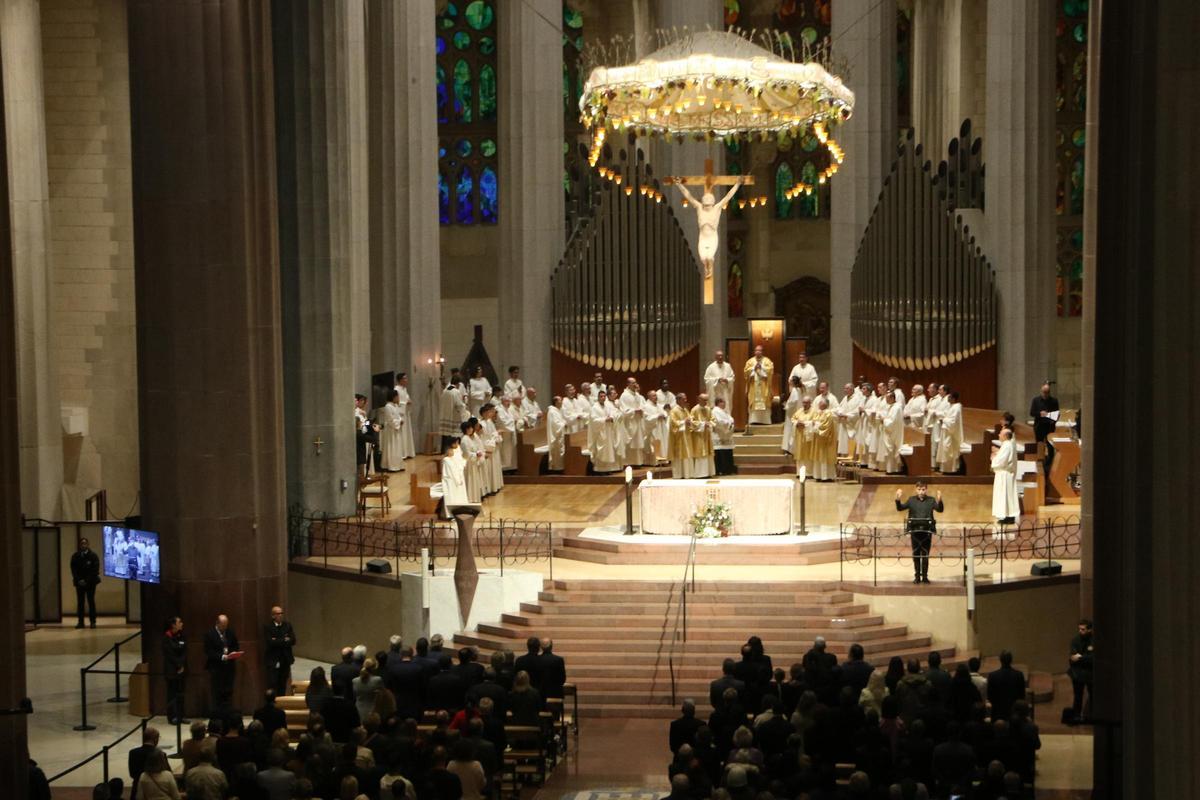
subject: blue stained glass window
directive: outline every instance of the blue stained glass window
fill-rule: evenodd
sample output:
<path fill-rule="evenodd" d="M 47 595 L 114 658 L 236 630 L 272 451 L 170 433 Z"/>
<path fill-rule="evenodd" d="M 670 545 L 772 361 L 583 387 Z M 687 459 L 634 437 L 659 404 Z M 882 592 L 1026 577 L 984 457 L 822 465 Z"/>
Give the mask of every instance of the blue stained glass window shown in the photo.
<path fill-rule="evenodd" d="M 449 96 L 445 78 L 445 71 L 439 64 L 436 69 L 437 112 L 438 123 L 443 123 L 448 121 L 448 116 Z"/>
<path fill-rule="evenodd" d="M 456 143 L 455 148 L 459 156 L 464 158 L 469 157 L 472 151 L 472 146 L 470 141 L 466 139 L 462 139 Z"/>
<path fill-rule="evenodd" d="M 490 167 L 484 167 L 481 172 L 479 181 L 480 209 L 480 220 L 486 224 L 493 224 L 497 222 L 498 195 L 498 185 L 496 172 Z"/>
<path fill-rule="evenodd" d="M 438 182 L 439 220 L 441 225 L 446 225 L 450 224 L 450 210 L 449 187 L 444 174 L 439 171 Z"/>
<path fill-rule="evenodd" d="M 445 52 L 446 48 L 446 44 L 444 38 L 441 36 L 436 36 L 436 55 L 441 55 Z"/>
<path fill-rule="evenodd" d="M 471 224 L 475 222 L 475 217 L 473 197 L 473 177 L 469 167 L 463 166 L 456 187 L 456 212 L 455 221 L 460 224 Z"/>

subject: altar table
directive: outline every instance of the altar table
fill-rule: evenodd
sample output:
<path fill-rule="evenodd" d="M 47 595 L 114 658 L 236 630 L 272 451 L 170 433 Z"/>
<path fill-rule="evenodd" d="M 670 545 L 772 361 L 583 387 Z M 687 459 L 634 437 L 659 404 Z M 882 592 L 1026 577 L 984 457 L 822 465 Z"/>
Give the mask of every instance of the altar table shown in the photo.
<path fill-rule="evenodd" d="M 730 535 L 757 535 L 790 533 L 792 529 L 794 480 L 788 479 L 657 479 L 640 483 L 638 490 L 642 533 L 684 535 L 690 534 L 689 519 L 711 495 L 716 501 L 729 503 L 733 522 Z"/>

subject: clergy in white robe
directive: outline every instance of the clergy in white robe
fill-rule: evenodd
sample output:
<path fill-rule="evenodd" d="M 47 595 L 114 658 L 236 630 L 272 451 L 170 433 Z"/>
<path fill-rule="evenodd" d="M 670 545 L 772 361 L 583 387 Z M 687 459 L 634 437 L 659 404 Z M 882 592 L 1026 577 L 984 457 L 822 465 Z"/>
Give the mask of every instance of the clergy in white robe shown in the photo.
<path fill-rule="evenodd" d="M 930 382 L 927 389 L 926 418 L 926 429 L 929 434 L 931 466 L 936 468 L 939 463 L 938 458 L 941 436 L 941 417 L 945 406 L 944 385 Z"/>
<path fill-rule="evenodd" d="M 470 415 L 479 418 L 480 410 L 484 404 L 490 401 L 492 393 L 492 387 L 490 382 L 483 374 L 482 367 L 475 367 L 468 383 L 468 408 Z"/>
<path fill-rule="evenodd" d="M 560 396 L 555 396 L 547 410 L 546 417 L 547 423 L 548 469 L 555 471 L 560 471 L 564 469 L 567 423 L 562 409 L 564 401 Z"/>
<path fill-rule="evenodd" d="M 523 429 L 531 429 L 537 427 L 541 422 L 544 416 L 542 409 L 536 399 L 536 390 L 527 386 L 521 405 L 521 413 Z"/>
<path fill-rule="evenodd" d="M 773 385 L 774 366 L 770 359 L 765 356 L 761 345 L 756 345 L 753 356 L 744 364 L 743 373 L 747 402 L 748 424 L 770 424 L 773 399 Z"/>
<path fill-rule="evenodd" d="M 1012 524 L 1020 514 L 1017 484 L 1018 457 L 1011 429 L 1005 428 L 1000 431 L 1000 444 L 993 454 L 990 464 L 993 473 L 992 516 L 1000 523 Z"/>
<path fill-rule="evenodd" d="M 590 414 L 590 401 L 578 393 L 574 385 L 566 384 L 560 410 L 564 418 L 567 434 L 573 434 L 585 430 Z"/>
<path fill-rule="evenodd" d="M 676 405 L 676 395 L 670 390 L 668 381 L 663 379 L 657 392 L 657 403 L 665 412 L 669 412 L 670 408 Z"/>
<path fill-rule="evenodd" d="M 511 398 L 503 396 L 500 404 L 497 408 L 494 422 L 501 439 L 499 446 L 500 460 L 502 470 L 516 469 L 516 441 L 518 426 L 517 415 L 513 407 Z"/>
<path fill-rule="evenodd" d="M 691 429 L 692 461 L 692 477 L 699 478 L 706 478 L 712 476 L 715 471 L 715 467 L 712 437 L 712 424 L 711 409 L 708 405 L 708 397 L 704 392 L 697 397 L 697 402 L 690 411 L 692 425 Z"/>
<path fill-rule="evenodd" d="M 707 392 L 715 406 L 716 399 L 721 399 L 725 401 L 727 408 L 732 402 L 732 398 L 735 375 L 732 365 L 727 362 L 723 351 L 719 350 L 714 353 L 714 360 L 707 366 L 703 378 Z"/>
<path fill-rule="evenodd" d="M 483 496 L 483 480 L 482 467 L 485 456 L 482 450 L 481 442 L 474 436 L 478 425 L 477 420 L 472 418 L 461 424 L 462 437 L 459 442 L 466 464 L 464 470 L 468 497 L 471 503 L 481 503 Z"/>
<path fill-rule="evenodd" d="M 886 474 L 898 474 L 901 470 L 901 455 L 900 450 L 904 440 L 904 430 L 903 407 L 901 403 L 896 400 L 894 393 L 889 392 L 885 396 L 885 402 L 880 418 L 879 451 L 879 461 Z"/>
<path fill-rule="evenodd" d="M 899 382 L 897 378 L 893 377 L 888 379 L 887 384 L 887 390 L 892 393 L 893 393 L 896 399 L 901 405 L 903 407 L 906 401 L 903 391 L 899 386 Z"/>
<path fill-rule="evenodd" d="M 622 438 L 624 430 L 620 420 L 621 413 L 617 405 L 608 401 L 607 392 L 601 391 L 597 397 L 597 403 L 593 405 L 589 429 L 589 448 L 594 471 L 598 473 L 607 473 L 619 470 L 622 466 L 623 457 Z"/>
<path fill-rule="evenodd" d="M 913 384 L 910 398 L 904 406 L 904 419 L 907 426 L 915 430 L 925 431 L 925 419 L 927 403 L 924 393 L 924 388 L 919 384 Z"/>
<path fill-rule="evenodd" d="M 836 440 L 836 417 L 839 406 L 838 399 L 829 392 L 829 387 L 827 381 L 819 381 L 817 392 L 813 399 L 813 409 L 816 410 L 820 402 L 823 401 L 825 410 L 829 412 L 833 418 L 834 422 L 834 436 Z"/>
<path fill-rule="evenodd" d="M 943 408 L 941 416 L 941 438 L 939 448 L 939 463 L 940 471 L 944 474 L 954 474 L 958 471 L 961 459 L 961 447 L 963 439 L 962 409 L 957 391 L 950 391 L 947 396 L 947 401 Z"/>
<path fill-rule="evenodd" d="M 521 379 L 519 367 L 515 366 L 511 366 L 508 372 L 509 376 L 504 385 L 502 393 L 518 402 L 524 398 L 526 388 Z"/>
<path fill-rule="evenodd" d="M 443 390 L 440 398 L 439 413 L 439 427 L 440 433 L 443 438 L 443 447 L 448 446 L 449 439 L 457 439 L 462 435 L 461 425 L 468 416 L 464 399 L 460 387 L 452 381 Z"/>
<path fill-rule="evenodd" d="M 492 494 L 501 490 L 504 484 L 501 454 L 501 444 L 502 438 L 495 422 L 497 415 L 497 407 L 488 402 L 481 409 L 481 437 L 486 453 L 486 467 L 489 487 Z"/>
<path fill-rule="evenodd" d="M 597 402 L 600 393 L 603 392 L 607 395 L 610 394 L 608 388 L 603 379 L 602 373 L 597 372 L 589 386 L 589 397 L 593 404 Z M 610 402 L 616 398 L 609 396 Z"/>
<path fill-rule="evenodd" d="M 665 409 L 658 403 L 658 393 L 654 390 L 650 390 L 647 394 L 643 408 L 643 432 L 645 445 L 649 448 L 648 461 L 652 459 L 652 463 L 669 460 L 669 430 L 668 415 Z"/>
<path fill-rule="evenodd" d="M 646 447 L 643 422 L 644 416 L 644 400 L 638 390 L 638 385 L 632 377 L 618 400 L 624 431 L 625 452 L 624 461 L 626 466 L 641 466 L 646 463 L 645 452 Z"/>
<path fill-rule="evenodd" d="M 875 388 L 877 397 L 871 422 L 869 438 L 869 454 L 868 463 L 871 468 L 879 470 L 883 469 L 883 457 L 881 453 L 882 424 L 888 407 L 887 396 L 891 393 L 884 382 L 879 382 Z"/>
<path fill-rule="evenodd" d="M 443 511 L 447 518 L 452 517 L 452 510 L 456 507 L 475 505 L 469 496 L 466 479 L 466 470 L 467 464 L 459 443 L 456 439 L 451 443 L 441 464 L 441 483 Z"/>
<path fill-rule="evenodd" d="M 835 414 L 837 425 L 837 455 L 842 456 L 850 456 L 852 446 L 855 442 L 859 411 L 862 403 L 862 396 L 850 382 L 844 385 L 844 394 L 838 404 Z"/>
<path fill-rule="evenodd" d="M 401 430 L 402 434 L 400 443 L 401 447 L 402 459 L 415 458 L 415 450 L 413 429 L 415 420 L 415 407 L 408 390 L 409 381 L 406 373 L 397 373 L 397 382 L 395 389 L 398 394 L 398 403 L 403 413 L 405 422 Z"/>
<path fill-rule="evenodd" d="M 693 460 L 692 455 L 691 427 L 692 423 L 688 407 L 686 394 L 680 392 L 668 415 L 669 433 L 669 448 L 673 477 L 678 479 L 694 477 L 692 473 Z"/>
<path fill-rule="evenodd" d="M 398 393 L 393 389 L 390 393 L 388 402 L 378 410 L 378 418 L 380 426 L 380 444 L 382 459 L 381 469 L 386 472 L 395 472 L 402 471 L 404 467 L 403 460 L 402 432 L 405 422 L 403 412 L 398 401 Z"/>
<path fill-rule="evenodd" d="M 817 392 L 818 380 L 819 380 L 817 371 L 808 361 L 806 353 L 801 353 L 798 358 L 798 363 L 792 369 L 789 375 L 789 385 L 792 377 L 799 377 L 801 382 L 804 395 L 812 399 Z"/>
<path fill-rule="evenodd" d="M 718 398 L 712 410 L 712 442 L 716 471 L 716 475 L 730 475 L 736 472 L 734 461 L 734 420 L 727 410 L 727 404 L 724 398 Z"/>
<path fill-rule="evenodd" d="M 781 449 L 786 453 L 793 453 L 795 439 L 794 416 L 800 410 L 804 396 L 802 383 L 798 377 L 792 376 L 789 380 L 790 385 L 788 395 L 784 407 L 784 418 L 781 442 Z"/>
<path fill-rule="evenodd" d="M 878 399 L 869 383 L 862 383 L 859 390 L 862 397 L 856 433 L 856 455 L 857 463 L 862 467 L 868 467 L 870 458 L 871 433 L 872 423 Z"/>

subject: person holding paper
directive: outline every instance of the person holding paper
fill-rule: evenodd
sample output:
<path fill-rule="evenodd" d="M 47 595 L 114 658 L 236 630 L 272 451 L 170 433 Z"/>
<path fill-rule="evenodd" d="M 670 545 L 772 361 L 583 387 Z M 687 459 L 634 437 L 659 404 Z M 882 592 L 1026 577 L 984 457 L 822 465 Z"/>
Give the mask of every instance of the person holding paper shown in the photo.
<path fill-rule="evenodd" d="M 205 633 L 203 642 L 205 657 L 205 667 L 210 676 L 211 714 L 231 708 L 237 659 L 242 655 L 235 632 L 230 628 L 228 616 L 221 614 L 217 618 L 215 625 Z"/>
<path fill-rule="evenodd" d="M 1051 395 L 1051 388 L 1048 382 L 1042 384 L 1039 395 L 1035 396 L 1031 402 L 1030 417 L 1032 418 L 1036 442 L 1045 442 L 1045 458 L 1043 464 L 1043 468 L 1045 476 L 1048 482 L 1052 462 L 1054 457 L 1054 448 L 1052 442 L 1052 435 L 1055 431 L 1060 412 L 1059 401 Z"/>

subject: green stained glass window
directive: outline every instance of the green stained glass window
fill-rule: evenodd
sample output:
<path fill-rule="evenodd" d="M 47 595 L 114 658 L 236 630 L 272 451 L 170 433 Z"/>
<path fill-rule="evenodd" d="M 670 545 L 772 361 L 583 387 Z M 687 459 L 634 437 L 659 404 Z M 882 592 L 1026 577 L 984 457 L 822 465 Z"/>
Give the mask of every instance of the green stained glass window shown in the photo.
<path fill-rule="evenodd" d="M 471 44 L 471 37 L 466 31 L 459 31 L 454 34 L 453 41 L 456 48 L 460 50 L 466 50 Z"/>
<path fill-rule="evenodd" d="M 1083 128 L 1078 128 L 1073 131 L 1071 140 L 1073 145 L 1078 148 L 1084 148 L 1086 141 L 1086 135 Z"/>
<path fill-rule="evenodd" d="M 821 216 L 820 201 L 820 188 L 818 184 L 818 172 L 813 161 L 807 161 L 801 169 L 800 177 L 803 182 L 816 187 L 811 194 L 802 194 L 797 199 L 801 217 L 816 218 Z"/>
<path fill-rule="evenodd" d="M 1070 181 L 1070 196 L 1069 213 L 1074 214 L 1083 214 L 1084 178 L 1084 159 L 1081 157 L 1074 161 L 1071 168 Z"/>
<path fill-rule="evenodd" d="M 496 118 L 497 106 L 497 86 L 495 69 L 489 64 L 485 64 L 480 70 L 479 77 L 479 107 L 481 119 L 490 120 Z"/>
<path fill-rule="evenodd" d="M 454 85 L 453 89 L 455 110 L 457 119 L 463 122 L 473 122 L 472 101 L 472 81 L 470 65 L 464 60 L 460 59 L 454 66 Z"/>
<path fill-rule="evenodd" d="M 805 43 L 811 46 L 817 41 L 818 33 L 816 29 L 810 26 L 803 28 L 800 32 L 800 37 Z"/>
<path fill-rule="evenodd" d="M 447 6 L 445 11 L 440 15 L 441 25 L 444 29 L 450 29 L 455 26 L 458 14 L 457 7 L 452 1 Z"/>
<path fill-rule="evenodd" d="M 1086 110 L 1086 84 L 1079 84 L 1076 89 L 1073 96 L 1073 110 L 1075 111 L 1082 112 Z"/>
<path fill-rule="evenodd" d="M 786 219 L 790 217 L 793 202 L 786 194 L 795 183 L 793 171 L 787 161 L 782 161 L 776 169 L 774 190 L 775 196 L 775 218 L 780 219 Z"/>
<path fill-rule="evenodd" d="M 489 36 L 481 36 L 478 40 L 478 49 L 481 54 L 487 56 L 495 53 L 495 40 Z"/>
<path fill-rule="evenodd" d="M 483 156 L 489 158 L 494 157 L 497 151 L 496 142 L 492 139 L 488 138 L 483 140 L 480 144 L 480 151 Z"/>
<path fill-rule="evenodd" d="M 1081 251 L 1083 243 L 1083 233 L 1082 229 L 1077 229 L 1071 233 L 1071 247 L 1077 251 Z"/>
<path fill-rule="evenodd" d="M 817 149 L 820 143 L 816 136 L 809 130 L 804 133 L 801 139 L 801 147 L 806 152 L 812 152 Z"/>
<path fill-rule="evenodd" d="M 739 0 L 724 0 L 724 23 L 727 28 L 736 25 L 740 17 L 740 4 Z"/>
<path fill-rule="evenodd" d="M 476 30 L 483 30 L 491 26 L 494 18 L 494 12 L 490 3 L 485 0 L 473 0 L 466 6 L 465 13 L 465 17 L 469 25 Z"/>
<path fill-rule="evenodd" d="M 1080 82 L 1085 80 L 1086 76 L 1087 56 L 1086 51 L 1082 51 L 1077 54 L 1072 66 L 1072 74 L 1075 81 Z"/>
<path fill-rule="evenodd" d="M 1076 42 L 1083 43 L 1087 42 L 1087 26 L 1083 23 L 1079 23 L 1072 28 L 1072 35 Z"/>
<path fill-rule="evenodd" d="M 1072 17 L 1086 16 L 1088 11 L 1088 0 L 1063 0 L 1063 10 L 1065 15 Z"/>
<path fill-rule="evenodd" d="M 469 157 L 473 149 L 470 141 L 466 139 L 461 139 L 456 144 L 455 149 L 458 155 L 463 158 Z"/>
<path fill-rule="evenodd" d="M 582 29 L 584 20 L 582 13 L 576 10 L 564 5 L 563 12 L 563 20 L 565 27 L 573 29 Z"/>

